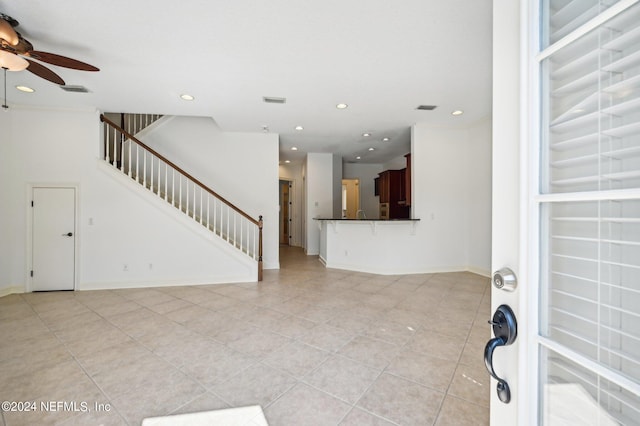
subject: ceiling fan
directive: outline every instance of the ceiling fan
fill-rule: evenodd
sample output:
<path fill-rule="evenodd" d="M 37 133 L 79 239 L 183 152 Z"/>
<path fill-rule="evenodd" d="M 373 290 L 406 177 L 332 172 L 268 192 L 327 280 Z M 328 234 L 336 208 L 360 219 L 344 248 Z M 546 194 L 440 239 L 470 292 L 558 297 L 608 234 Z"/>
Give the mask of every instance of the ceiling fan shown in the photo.
<path fill-rule="evenodd" d="M 0 65 L 4 70 L 17 71 L 26 70 L 42 78 L 59 85 L 65 85 L 65 81 L 61 77 L 51 70 L 35 60 L 62 67 L 85 71 L 100 71 L 97 67 L 71 58 L 51 53 L 34 50 L 33 45 L 18 32 L 14 28 L 19 25 L 18 21 L 7 15 L 0 13 Z"/>

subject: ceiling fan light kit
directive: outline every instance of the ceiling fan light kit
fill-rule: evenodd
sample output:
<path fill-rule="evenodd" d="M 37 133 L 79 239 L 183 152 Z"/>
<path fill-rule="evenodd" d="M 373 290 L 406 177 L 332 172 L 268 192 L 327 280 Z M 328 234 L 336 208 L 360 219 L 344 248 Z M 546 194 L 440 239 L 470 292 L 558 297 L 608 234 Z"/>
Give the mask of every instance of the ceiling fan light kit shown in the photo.
<path fill-rule="evenodd" d="M 27 69 L 30 63 L 25 59 L 17 55 L 8 52 L 4 50 L 0 50 L 0 67 L 1 67 L 9 71 L 21 71 Z"/>

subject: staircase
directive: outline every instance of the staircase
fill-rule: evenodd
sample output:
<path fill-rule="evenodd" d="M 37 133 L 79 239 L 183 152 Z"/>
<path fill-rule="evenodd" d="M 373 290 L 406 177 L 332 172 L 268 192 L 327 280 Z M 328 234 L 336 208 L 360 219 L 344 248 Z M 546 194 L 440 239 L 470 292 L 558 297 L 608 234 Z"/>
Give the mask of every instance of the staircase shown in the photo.
<path fill-rule="evenodd" d="M 99 116 L 104 128 L 104 161 L 132 179 L 151 192 L 172 205 L 186 215 L 249 257 L 257 261 L 258 269 L 258 281 L 262 281 L 262 230 L 263 226 L 262 215 L 256 220 L 163 156 L 133 136 L 159 119 L 160 115 L 134 114 L 122 114 L 120 126 L 103 115 Z"/>

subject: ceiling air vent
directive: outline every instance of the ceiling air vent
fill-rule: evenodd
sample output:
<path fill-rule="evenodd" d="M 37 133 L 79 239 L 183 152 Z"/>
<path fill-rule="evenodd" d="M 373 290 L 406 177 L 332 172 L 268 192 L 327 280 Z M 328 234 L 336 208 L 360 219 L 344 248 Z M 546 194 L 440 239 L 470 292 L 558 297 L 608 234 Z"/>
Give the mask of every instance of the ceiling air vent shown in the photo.
<path fill-rule="evenodd" d="M 265 97 L 267 96 L 263 97 L 263 101 L 266 103 L 271 103 L 282 104 L 286 103 L 286 98 L 274 97 Z"/>
<path fill-rule="evenodd" d="M 60 86 L 63 90 L 68 92 L 83 93 L 88 93 L 89 91 L 86 87 L 78 85 L 63 85 L 61 86 Z"/>
<path fill-rule="evenodd" d="M 438 107 L 434 105 L 420 105 L 415 109 L 420 110 L 426 110 L 431 111 Z"/>

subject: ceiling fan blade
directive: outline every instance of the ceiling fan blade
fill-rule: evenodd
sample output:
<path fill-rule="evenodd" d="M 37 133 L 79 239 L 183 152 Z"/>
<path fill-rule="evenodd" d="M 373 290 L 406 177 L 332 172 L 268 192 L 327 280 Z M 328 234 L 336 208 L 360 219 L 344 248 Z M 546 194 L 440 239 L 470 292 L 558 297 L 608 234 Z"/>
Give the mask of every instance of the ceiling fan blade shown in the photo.
<path fill-rule="evenodd" d="M 0 19 L 0 39 L 2 39 L 12 46 L 17 45 L 19 40 L 18 35 L 9 22 L 3 19 Z"/>
<path fill-rule="evenodd" d="M 59 55 L 51 53 L 39 51 L 33 51 L 33 50 L 26 53 L 31 57 L 50 64 L 64 67 L 78 70 L 89 71 L 99 71 L 99 69 L 91 65 L 74 59 Z"/>
<path fill-rule="evenodd" d="M 40 77 L 56 84 L 61 85 L 65 85 L 65 81 L 62 78 L 52 71 L 44 66 L 36 62 L 26 59 L 29 63 L 27 70 Z"/>

